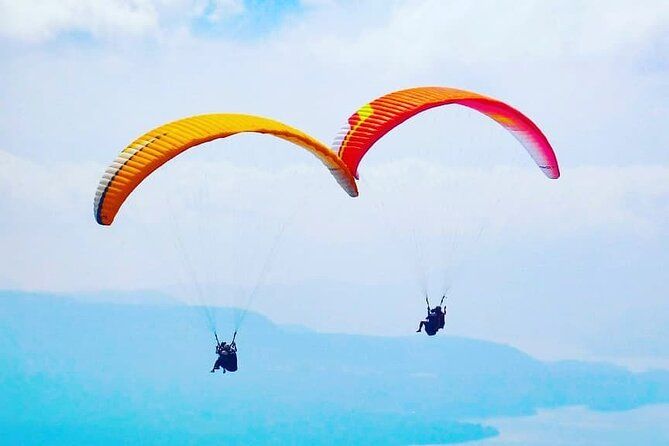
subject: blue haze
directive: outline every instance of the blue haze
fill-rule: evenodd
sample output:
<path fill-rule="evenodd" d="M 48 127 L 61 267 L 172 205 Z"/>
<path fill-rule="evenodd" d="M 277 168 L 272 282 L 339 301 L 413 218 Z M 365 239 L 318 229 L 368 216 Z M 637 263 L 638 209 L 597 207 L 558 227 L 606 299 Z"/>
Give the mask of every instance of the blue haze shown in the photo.
<path fill-rule="evenodd" d="M 249 314 L 239 340 L 240 372 L 226 375 L 207 373 L 214 359 L 212 341 L 195 309 L 166 303 L 143 305 L 88 303 L 70 297 L 4 292 L 0 294 L 0 428 L 12 444 L 401 444 L 454 443 L 497 435 L 495 427 L 461 420 L 533 414 L 537 409 L 581 404 L 596 410 L 625 410 L 649 404 L 669 402 L 669 371 L 634 373 L 611 365 L 570 361 L 543 363 L 507 345 L 448 336 L 375 337 L 316 333 L 308 330 L 277 326 L 257 314 Z M 223 319 L 233 310 L 220 309 Z"/>

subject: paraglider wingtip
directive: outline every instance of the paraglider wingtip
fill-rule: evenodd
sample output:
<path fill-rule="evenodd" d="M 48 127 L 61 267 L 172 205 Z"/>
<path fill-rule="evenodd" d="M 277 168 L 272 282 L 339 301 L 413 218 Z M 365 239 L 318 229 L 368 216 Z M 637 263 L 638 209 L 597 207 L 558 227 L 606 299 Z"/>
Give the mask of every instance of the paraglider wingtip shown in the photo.
<path fill-rule="evenodd" d="M 556 179 L 560 178 L 561 174 L 559 168 L 557 165 L 553 166 L 549 165 L 541 165 L 539 166 L 546 176 L 550 179 Z"/>

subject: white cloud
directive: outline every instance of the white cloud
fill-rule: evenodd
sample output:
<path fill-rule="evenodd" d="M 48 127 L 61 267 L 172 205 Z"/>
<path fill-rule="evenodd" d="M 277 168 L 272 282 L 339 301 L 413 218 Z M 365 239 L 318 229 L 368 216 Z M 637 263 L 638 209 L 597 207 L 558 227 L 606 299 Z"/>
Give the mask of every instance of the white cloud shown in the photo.
<path fill-rule="evenodd" d="M 162 2 L 147 0 L 0 0 L 0 33 L 11 38 L 33 42 L 43 42 L 68 32 L 80 32 L 89 33 L 96 37 L 127 36 L 138 36 L 156 32 L 159 26 L 158 8 Z"/>
<path fill-rule="evenodd" d="M 496 64 L 521 64 L 527 60 L 581 59 L 614 55 L 619 56 L 634 56 L 651 42 L 665 34 L 669 25 L 669 5 L 662 1 L 642 1 L 640 5 L 624 1 L 564 3 L 560 4 L 525 1 L 514 2 L 513 8 L 495 1 L 477 2 L 427 0 L 419 1 L 394 2 L 391 7 L 372 10 L 376 15 L 380 13 L 384 20 L 370 19 L 368 10 L 361 6 L 364 22 L 360 23 L 348 4 L 315 12 L 316 21 L 329 25 L 321 32 L 316 32 L 303 44 L 316 54 L 351 67 L 376 73 L 379 61 L 393 68 L 393 72 L 403 69 L 416 73 L 446 64 L 463 65 L 484 62 L 491 67 Z M 292 30 L 297 41 L 312 27 L 310 22 L 305 22 Z M 341 22 L 349 24 L 345 29 Z M 343 27 L 347 33 L 340 32 Z"/>
<path fill-rule="evenodd" d="M 382 57 L 400 66 L 422 69 L 444 59 L 467 63 L 483 59 L 490 62 L 513 59 L 567 57 L 591 57 L 613 52 L 637 52 L 650 42 L 666 33 L 669 22 L 669 4 L 660 0 L 643 0 L 633 4 L 623 1 L 565 3 L 561 4 L 526 1 L 515 2 L 512 8 L 495 1 L 472 2 L 429 0 L 357 3 L 324 1 L 304 2 L 308 16 L 306 21 L 292 22 L 285 32 L 320 54 L 336 58 L 356 66 L 363 66 Z M 193 17 L 202 16 L 213 22 L 243 14 L 246 10 L 243 0 L 26 0 L 20 1 L 0 0 L 0 31 L 6 36 L 22 40 L 41 42 L 54 38 L 59 34 L 75 31 L 87 32 L 97 37 L 143 36 L 160 31 L 165 34 L 189 26 Z"/>
<path fill-rule="evenodd" d="M 199 10 L 201 15 L 202 15 L 209 21 L 214 23 L 219 22 L 225 19 L 241 15 L 246 11 L 243 0 L 213 0 L 204 2 Z"/>
<path fill-rule="evenodd" d="M 451 333 L 511 342 L 544 358 L 585 355 L 594 343 L 603 342 L 591 317 L 606 305 L 607 314 L 597 316 L 603 327 L 615 323 L 619 316 L 633 313 L 643 320 L 643 308 L 656 308 L 659 276 L 652 278 L 656 258 L 648 250 L 624 248 L 617 259 L 615 245 L 628 246 L 630 240 L 647 247 L 668 239 L 669 166 L 585 167 L 569 169 L 559 181 L 548 181 L 532 166 L 478 168 L 441 165 L 411 158 L 368 164 L 358 200 L 347 197 L 319 164 L 308 157 L 290 157 L 288 163 L 245 163 L 229 156 L 213 156 L 216 146 L 168 164 L 135 192 L 110 228 L 96 225 L 92 215 L 92 195 L 103 166 L 93 163 L 37 163 L 0 151 L 0 247 L 0 288 L 38 289 L 63 291 L 159 289 L 199 303 L 191 267 L 210 301 L 226 305 L 244 305 L 246 297 L 234 289 L 254 286 L 275 243 L 280 243 L 254 308 L 281 322 L 304 324 L 326 330 L 382 334 L 406 333 L 406 315 L 419 310 L 417 297 L 426 283 L 432 293 L 442 284 L 433 283 L 445 273 L 458 275 L 452 302 Z M 278 143 L 254 153 L 253 137 L 220 143 L 252 160 L 281 148 L 288 156 L 292 150 Z M 610 258 L 603 259 L 589 249 L 611 246 Z M 486 233 L 480 241 L 469 229 L 485 227 Z M 371 324 L 367 319 L 370 312 L 378 311 L 381 319 Z M 548 278 L 553 282 L 547 291 L 541 283 Z M 467 269 L 460 271 L 453 261 L 463 262 Z M 374 310 L 382 296 L 384 310 Z M 596 240 L 581 246 L 573 240 Z M 635 273 L 645 269 L 650 278 Z M 477 242 L 473 252 L 465 245 Z M 538 332 L 527 338 L 527 330 Z"/>
<path fill-rule="evenodd" d="M 489 242 L 501 243 L 522 237 L 546 244 L 577 234 L 597 233 L 612 236 L 650 237 L 667 229 L 665 218 L 669 200 L 669 168 L 656 166 L 602 167 L 576 168 L 558 182 L 547 181 L 537 172 L 517 167 L 479 168 L 451 168 L 410 159 L 371 167 L 367 181 L 361 185 L 362 197 L 349 200 L 317 162 L 292 164 L 280 168 L 248 167 L 224 160 L 178 160 L 141 187 L 122 209 L 112 229 L 95 226 L 92 214 L 92 196 L 101 168 L 93 163 L 40 165 L 0 151 L 0 191 L 3 213 L 1 246 L 23 259 L 19 263 L 11 256 L 3 256 L 0 270 L 23 287 L 34 287 L 34 270 L 25 267 L 50 261 L 65 265 L 91 265 L 90 258 L 104 252 L 105 265 L 113 264 L 124 279 L 123 288 L 159 287 L 170 275 L 147 276 L 124 261 L 128 253 L 111 248 L 121 241 L 141 263 L 155 263 L 155 252 L 147 246 L 145 235 L 138 227 L 153 228 L 153 244 L 164 244 L 178 234 L 184 244 L 197 247 L 201 266 L 215 261 L 219 248 L 260 253 L 267 251 L 282 225 L 289 224 L 288 238 L 298 237 L 301 251 L 318 251 L 327 246 L 339 246 L 345 252 L 363 244 L 381 248 L 393 239 L 393 245 L 403 245 L 406 234 L 417 233 L 428 251 L 433 243 L 438 246 L 456 237 L 461 242 L 469 242 L 484 227 Z M 84 277 L 66 267 L 59 273 L 45 279 L 45 288 L 88 289 L 100 287 L 107 268 L 100 263 Z M 320 275 L 332 280 L 341 280 L 338 270 L 324 271 L 317 265 L 292 275 L 291 282 L 308 281 Z M 202 245 L 202 232 L 219 237 L 215 246 Z M 162 246 L 172 258 L 173 267 L 179 264 L 178 253 L 173 246 Z M 235 280 L 222 269 L 218 272 L 220 282 Z M 383 266 L 370 270 L 370 275 L 383 275 Z M 241 142 L 227 142 L 236 149 L 249 146 Z M 246 257 L 247 266 L 259 267 L 258 262 Z M 241 280 L 251 282 L 255 269 Z M 344 257 L 323 262 L 347 262 Z"/>
<path fill-rule="evenodd" d="M 430 221 L 421 223 L 424 232 L 438 234 L 450 223 L 456 228 L 475 228 L 478 221 L 489 219 L 490 230 L 497 232 L 556 237 L 577 232 L 602 231 L 613 233 L 654 234 L 665 224 L 661 216 L 667 210 L 669 195 L 669 168 L 664 166 L 586 167 L 572 169 L 558 181 L 548 181 L 533 170 L 514 167 L 487 167 L 472 168 L 450 167 L 417 160 L 403 160 L 389 165 L 377 166 L 370 174 L 380 190 L 393 193 L 393 198 L 385 198 L 388 211 L 401 215 L 402 211 L 411 209 L 423 217 L 431 215 Z M 407 216 L 401 231 L 408 231 L 417 223 Z"/>

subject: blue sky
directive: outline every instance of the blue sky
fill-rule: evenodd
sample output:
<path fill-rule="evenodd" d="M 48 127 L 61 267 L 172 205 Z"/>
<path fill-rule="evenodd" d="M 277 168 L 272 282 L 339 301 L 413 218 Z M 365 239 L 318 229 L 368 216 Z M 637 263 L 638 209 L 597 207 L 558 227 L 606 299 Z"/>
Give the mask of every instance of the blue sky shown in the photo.
<path fill-rule="evenodd" d="M 217 1 L 208 1 L 201 14 L 194 16 L 191 23 L 192 32 L 196 35 L 203 37 L 232 39 L 237 40 L 248 40 L 258 39 L 266 36 L 281 26 L 288 16 L 298 16 L 303 11 L 303 7 L 298 0 L 277 0 Z"/>
<path fill-rule="evenodd" d="M 398 335 L 423 312 L 415 265 L 422 255 L 433 278 L 430 291 L 438 293 L 443 257 L 430 249 L 464 231 L 467 250 L 454 280 L 450 304 L 452 333 L 511 343 L 542 358 L 605 358 L 641 367 L 667 364 L 669 315 L 663 268 L 667 263 L 669 200 L 668 65 L 669 8 L 665 2 L 515 3 L 512 9 L 495 2 L 392 1 L 366 2 L 113 1 L 19 2 L 0 0 L 0 103 L 0 216 L 0 268 L 0 287 L 57 291 L 156 289 L 188 300 L 188 279 L 172 240 L 175 230 L 183 234 L 193 262 L 213 289 L 217 304 L 236 304 L 221 290 L 250 285 L 284 221 L 290 223 L 266 279 L 270 291 L 256 298 L 253 308 L 280 322 L 305 324 L 320 330 Z M 555 147 L 564 175 L 558 182 L 547 182 L 533 167 L 514 139 L 481 116 L 459 109 L 432 111 L 389 135 L 365 161 L 360 199 L 349 200 L 310 158 L 276 141 L 251 136 L 214 144 L 173 164 L 138 191 L 113 228 L 98 228 L 91 217 L 92 199 L 98 176 L 121 148 L 137 135 L 158 124 L 187 115 L 208 112 L 247 112 L 281 119 L 329 142 L 346 118 L 362 104 L 385 92 L 416 85 L 444 85 L 474 90 L 502 99 L 522 110 L 542 127 Z M 417 233 L 425 252 L 418 254 L 407 234 Z M 483 239 L 474 243 L 470 228 L 486 227 Z M 369 314 L 381 307 L 384 323 L 369 322 Z M 215 240 L 203 240 L 201 232 L 216 233 Z M 137 270 L 137 264 L 147 265 L 152 274 Z"/>

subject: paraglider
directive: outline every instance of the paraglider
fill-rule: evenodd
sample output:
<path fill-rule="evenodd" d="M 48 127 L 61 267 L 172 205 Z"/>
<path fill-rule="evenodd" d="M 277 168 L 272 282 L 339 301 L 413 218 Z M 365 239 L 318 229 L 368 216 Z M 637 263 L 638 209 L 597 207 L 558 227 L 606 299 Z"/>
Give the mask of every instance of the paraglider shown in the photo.
<path fill-rule="evenodd" d="M 220 342 L 216 333 L 215 332 L 216 346 L 215 352 L 218 356 L 211 371 L 212 374 L 217 370 L 222 369 L 223 373 L 230 372 L 234 372 L 238 370 L 237 359 L 237 348 L 235 340 L 237 332 L 236 331 L 230 344 L 225 342 Z"/>
<path fill-rule="evenodd" d="M 400 124 L 418 114 L 432 108 L 452 104 L 457 104 L 473 109 L 490 117 L 508 131 L 522 144 L 538 166 L 549 179 L 559 179 L 560 172 L 556 156 L 548 140 L 536 124 L 519 111 L 496 99 L 472 92 L 446 87 L 417 87 L 390 93 L 367 103 L 352 115 L 335 138 L 331 146 L 338 154 L 355 178 L 359 178 L 359 165 L 364 157 L 377 141 Z M 444 326 L 444 313 L 440 306 L 431 309 L 428 301 L 427 318 L 419 323 L 418 333 L 424 328 L 427 334 L 431 336 Z"/>
<path fill-rule="evenodd" d="M 427 311 L 426 319 L 420 321 L 419 326 L 416 332 L 421 332 L 424 327 L 427 335 L 430 336 L 434 336 L 439 330 L 444 328 L 445 324 L 446 307 L 444 306 L 442 311 L 442 307 L 446 297 L 444 294 L 439 305 L 433 308 L 430 307 L 429 299 L 426 295 Z"/>
<path fill-rule="evenodd" d="M 248 132 L 272 135 L 290 142 L 310 152 L 324 164 L 338 183 L 350 196 L 355 197 L 358 193 L 355 180 L 339 157 L 323 143 L 301 131 L 277 121 L 257 116 L 238 114 L 208 114 L 189 117 L 160 126 L 148 132 L 128 145 L 108 167 L 100 180 L 94 199 L 94 217 L 100 225 L 111 225 L 123 203 L 142 181 L 168 161 L 192 147 L 217 139 Z M 211 372 L 220 369 L 233 372 L 237 370 L 237 347 L 235 342 L 236 332 L 230 344 L 219 342 L 215 330 L 214 323 L 204 301 L 202 303 L 216 338 L 216 352 L 218 357 Z M 196 277 L 192 277 L 195 287 L 199 289 Z"/>
<path fill-rule="evenodd" d="M 560 173 L 555 154 L 548 140 L 537 126 L 521 112 L 498 100 L 472 92 L 444 87 L 418 87 L 391 93 L 376 99 L 363 106 L 350 117 L 333 142 L 332 147 L 353 174 L 358 179 L 358 167 L 363 157 L 378 140 L 394 128 L 417 114 L 435 107 L 451 104 L 459 104 L 481 112 L 494 120 L 510 132 L 526 149 L 539 167 L 549 179 L 559 179 Z"/>
<path fill-rule="evenodd" d="M 328 168 L 335 179 L 352 198 L 358 195 L 357 187 L 354 179 L 342 161 L 323 143 L 301 131 L 280 122 L 267 118 L 241 114 L 210 114 L 190 117 L 169 123 L 151 130 L 128 145 L 108 167 L 100 180 L 95 196 L 94 205 L 95 220 L 102 225 L 111 225 L 122 204 L 137 186 L 153 172 L 165 163 L 190 148 L 213 140 L 241 133 L 258 133 L 269 134 L 293 143 L 313 154 Z"/>

